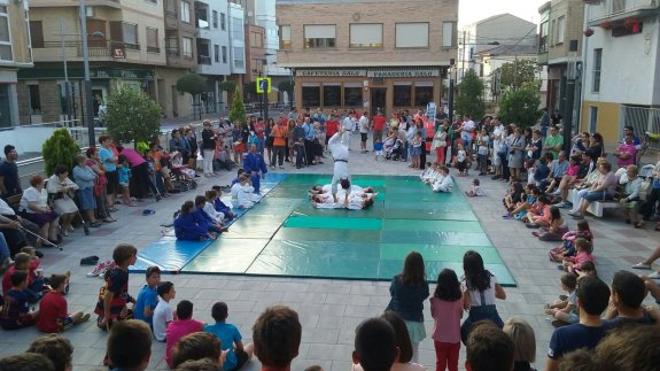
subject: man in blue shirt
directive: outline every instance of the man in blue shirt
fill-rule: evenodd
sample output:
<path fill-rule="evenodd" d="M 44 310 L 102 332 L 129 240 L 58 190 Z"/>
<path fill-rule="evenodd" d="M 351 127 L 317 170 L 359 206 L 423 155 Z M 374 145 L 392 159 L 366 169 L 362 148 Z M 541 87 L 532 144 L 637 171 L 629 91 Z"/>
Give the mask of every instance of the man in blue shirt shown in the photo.
<path fill-rule="evenodd" d="M 253 188 L 255 193 L 260 193 L 260 179 L 268 172 L 267 167 L 263 158 L 261 154 L 257 153 L 257 149 L 256 145 L 251 145 L 248 153 L 245 157 L 243 165 L 243 169 L 247 172 L 251 174 L 251 180 Z"/>
<path fill-rule="evenodd" d="M 133 310 L 133 318 L 144 321 L 151 327 L 152 323 L 153 313 L 158 302 L 158 295 L 156 290 L 161 281 L 160 274 L 161 272 L 158 266 L 150 266 L 146 272 L 146 280 L 147 284 L 140 290 Z"/>
<path fill-rule="evenodd" d="M 585 277 L 580 280 L 577 290 L 577 303 L 580 321 L 578 323 L 561 327 L 555 330 L 551 338 L 548 352 L 548 356 L 545 371 L 554 371 L 558 370 L 559 361 L 566 354 L 578 349 L 585 348 L 590 350 L 596 347 L 600 341 L 606 334 L 607 328 L 601 319 L 601 315 L 607 307 L 609 303 L 610 291 L 607 285 L 597 277 Z"/>

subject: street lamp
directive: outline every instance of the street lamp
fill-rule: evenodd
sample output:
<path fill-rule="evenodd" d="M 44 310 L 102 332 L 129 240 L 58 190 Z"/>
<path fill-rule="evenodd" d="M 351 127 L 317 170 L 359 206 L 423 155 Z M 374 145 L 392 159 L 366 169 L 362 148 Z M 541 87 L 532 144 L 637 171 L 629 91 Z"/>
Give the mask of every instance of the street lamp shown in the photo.
<path fill-rule="evenodd" d="M 86 15 L 86 10 L 85 0 L 80 0 L 79 11 L 79 15 L 81 27 L 82 49 L 84 69 L 84 89 L 85 93 L 84 108 L 84 122 L 88 129 L 89 148 L 95 145 L 94 117 L 93 108 L 92 85 L 90 76 L 89 59 L 87 36 Z"/>

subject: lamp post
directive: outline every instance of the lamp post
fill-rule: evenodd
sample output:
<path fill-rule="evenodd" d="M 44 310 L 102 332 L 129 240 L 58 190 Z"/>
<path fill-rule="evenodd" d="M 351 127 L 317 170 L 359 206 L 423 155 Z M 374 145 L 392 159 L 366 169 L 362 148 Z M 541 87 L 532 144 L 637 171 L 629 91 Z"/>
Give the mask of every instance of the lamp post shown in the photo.
<path fill-rule="evenodd" d="M 85 94 L 84 105 L 84 122 L 88 129 L 88 134 L 89 146 L 91 147 L 95 145 L 94 118 L 93 108 L 92 85 L 90 76 L 89 59 L 86 19 L 86 9 L 85 0 L 80 0 L 79 15 L 81 27 L 82 49 L 84 69 L 84 90 Z"/>

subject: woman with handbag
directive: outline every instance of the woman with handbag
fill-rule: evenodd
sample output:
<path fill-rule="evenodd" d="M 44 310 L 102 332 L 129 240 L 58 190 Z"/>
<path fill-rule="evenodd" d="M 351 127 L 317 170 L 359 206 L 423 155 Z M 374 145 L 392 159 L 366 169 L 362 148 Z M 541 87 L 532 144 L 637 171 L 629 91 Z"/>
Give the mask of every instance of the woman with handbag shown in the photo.
<path fill-rule="evenodd" d="M 498 313 L 495 303 L 496 298 L 506 300 L 506 294 L 503 288 L 498 284 L 495 276 L 484 268 L 483 260 L 479 253 L 471 250 L 465 253 L 463 260 L 464 272 L 464 276 L 466 287 L 464 294 L 464 303 L 465 309 L 469 311 L 468 317 L 463 323 L 461 327 L 461 339 L 465 343 L 474 323 L 483 320 L 489 320 L 496 324 L 499 328 L 503 328 L 503 322 Z"/>

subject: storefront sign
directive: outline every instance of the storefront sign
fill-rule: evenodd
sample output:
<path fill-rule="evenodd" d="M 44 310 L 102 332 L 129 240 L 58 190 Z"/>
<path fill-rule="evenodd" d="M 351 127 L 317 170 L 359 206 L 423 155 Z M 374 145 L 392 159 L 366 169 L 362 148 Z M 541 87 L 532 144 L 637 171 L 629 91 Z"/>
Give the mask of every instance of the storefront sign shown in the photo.
<path fill-rule="evenodd" d="M 400 69 L 395 70 L 370 70 L 368 73 L 368 77 L 373 78 L 405 78 L 428 77 L 437 77 L 440 75 L 439 70 L 423 70 L 425 69 L 418 70 Z"/>
<path fill-rule="evenodd" d="M 420 78 L 439 77 L 441 72 L 437 69 L 413 69 L 402 68 L 398 69 L 329 69 L 300 69 L 296 71 L 296 76 L 301 77 L 366 77 L 379 79 L 386 78 Z"/>
<path fill-rule="evenodd" d="M 305 77 L 363 77 L 367 74 L 366 70 L 357 69 L 345 70 L 333 70 L 326 69 L 322 70 L 296 70 L 296 76 Z"/>

